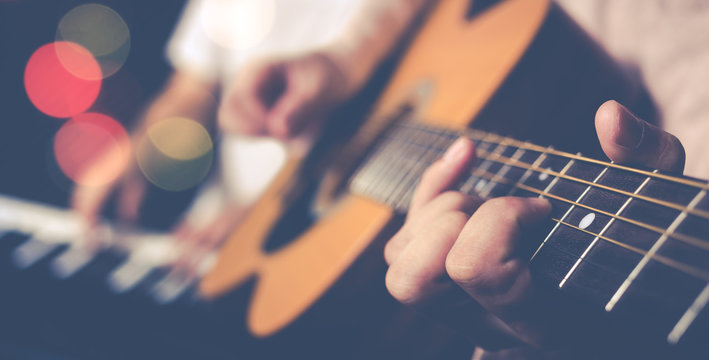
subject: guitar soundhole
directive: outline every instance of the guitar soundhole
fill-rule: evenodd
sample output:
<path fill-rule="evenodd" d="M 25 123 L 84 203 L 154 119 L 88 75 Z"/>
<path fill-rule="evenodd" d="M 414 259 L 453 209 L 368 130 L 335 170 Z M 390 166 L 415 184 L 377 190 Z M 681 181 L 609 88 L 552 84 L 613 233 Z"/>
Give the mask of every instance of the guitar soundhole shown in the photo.
<path fill-rule="evenodd" d="M 497 4 L 500 0 L 469 0 L 469 5 L 464 18 L 468 21 L 470 21 L 493 5 Z"/>
<path fill-rule="evenodd" d="M 296 239 L 316 221 L 311 211 L 313 199 L 317 190 L 317 183 L 309 181 L 304 190 L 300 191 L 294 198 L 290 199 L 286 198 L 284 201 L 289 204 L 287 210 L 279 220 L 272 228 L 264 244 L 263 248 L 265 252 L 270 253 L 274 252 L 286 246 Z"/>

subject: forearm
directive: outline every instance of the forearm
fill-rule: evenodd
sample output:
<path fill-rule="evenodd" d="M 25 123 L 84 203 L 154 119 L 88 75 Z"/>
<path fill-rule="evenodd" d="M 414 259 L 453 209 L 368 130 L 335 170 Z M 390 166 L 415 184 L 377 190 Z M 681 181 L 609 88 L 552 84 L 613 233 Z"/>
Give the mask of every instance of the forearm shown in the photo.
<path fill-rule="evenodd" d="M 348 81 L 347 87 L 350 93 L 358 90 L 367 80 L 372 72 L 389 53 L 424 10 L 437 0 L 367 0 L 360 10 L 346 26 L 345 30 L 327 50 L 344 70 Z"/>
<path fill-rule="evenodd" d="M 217 103 L 215 93 L 216 85 L 210 82 L 206 82 L 192 75 L 182 72 L 175 72 L 168 80 L 164 88 L 148 106 L 136 127 L 135 135 L 143 134 L 152 124 L 170 117 L 184 117 L 202 123 L 205 127 L 210 128 L 212 124 Z"/>

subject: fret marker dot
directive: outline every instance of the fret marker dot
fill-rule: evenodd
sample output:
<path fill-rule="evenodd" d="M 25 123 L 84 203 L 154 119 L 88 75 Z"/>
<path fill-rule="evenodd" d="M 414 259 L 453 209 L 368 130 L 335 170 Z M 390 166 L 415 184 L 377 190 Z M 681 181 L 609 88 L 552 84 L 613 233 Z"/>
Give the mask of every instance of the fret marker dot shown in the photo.
<path fill-rule="evenodd" d="M 547 172 L 543 172 L 541 173 L 540 173 L 538 178 L 539 178 L 540 181 L 544 181 L 549 178 L 549 174 Z M 551 171 L 553 170 L 550 168 L 546 168 L 546 170 Z"/>
<path fill-rule="evenodd" d="M 579 224 L 579 228 L 581 229 L 585 229 L 592 224 L 595 219 L 595 213 L 590 213 L 588 214 L 582 218 Z"/>

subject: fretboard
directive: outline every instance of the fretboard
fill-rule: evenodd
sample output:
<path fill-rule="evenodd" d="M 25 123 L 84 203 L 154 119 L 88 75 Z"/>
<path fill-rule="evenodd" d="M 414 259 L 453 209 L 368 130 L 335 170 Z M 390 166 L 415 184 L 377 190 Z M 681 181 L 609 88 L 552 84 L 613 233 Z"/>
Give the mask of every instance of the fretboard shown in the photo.
<path fill-rule="evenodd" d="M 650 170 L 640 169 L 568 153 L 494 134 L 471 129 L 460 131 L 438 128 L 422 124 L 403 122 L 396 124 L 383 135 L 352 179 L 350 191 L 388 204 L 400 212 L 406 212 L 414 190 L 423 171 L 443 154 L 449 145 L 462 135 L 472 139 L 476 145 L 477 161 L 471 172 L 461 179 L 456 189 L 467 194 L 487 198 L 506 196 L 540 197 L 550 200 L 553 208 L 546 235 L 533 250 L 530 264 L 538 277 L 569 293 L 601 306 L 607 311 L 626 311 L 652 317 L 658 333 L 674 344 L 695 333 L 708 337 L 709 297 L 709 199 L 707 182 Z"/>

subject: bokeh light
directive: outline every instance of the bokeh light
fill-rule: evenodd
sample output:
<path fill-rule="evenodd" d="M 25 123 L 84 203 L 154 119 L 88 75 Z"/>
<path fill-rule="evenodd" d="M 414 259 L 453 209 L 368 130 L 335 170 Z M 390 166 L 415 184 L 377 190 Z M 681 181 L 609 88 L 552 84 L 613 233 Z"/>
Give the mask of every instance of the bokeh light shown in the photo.
<path fill-rule="evenodd" d="M 70 41 L 81 45 L 91 52 L 98 62 L 101 68 L 103 77 L 108 77 L 118 71 L 124 64 L 130 50 L 131 41 L 129 28 L 120 15 L 109 7 L 98 4 L 85 4 L 76 7 L 63 16 L 58 25 L 56 36 L 57 41 Z M 59 51 L 59 58 L 65 63 L 65 55 Z M 70 63 L 66 65 L 70 72 L 74 70 Z"/>
<path fill-rule="evenodd" d="M 77 44 L 69 42 L 55 42 L 44 45 L 35 51 L 30 58 L 25 69 L 24 79 L 26 92 L 32 103 L 41 111 L 50 116 L 61 118 L 68 118 L 86 111 L 95 101 L 101 88 L 101 69 L 96 61 L 89 51 Z M 60 61 L 57 53 L 63 53 L 64 59 Z"/>
<path fill-rule="evenodd" d="M 97 113 L 84 113 L 73 118 L 66 122 L 55 135 L 54 144 L 54 152 L 57 163 L 64 174 L 77 183 L 86 186 L 100 186 L 105 185 L 113 181 L 124 172 L 131 159 L 131 144 L 129 136 L 121 124 L 109 116 Z"/>
<path fill-rule="evenodd" d="M 137 151 L 137 162 L 144 175 L 154 184 L 163 189 L 171 191 L 181 191 L 192 187 L 200 183 L 208 173 L 213 161 L 213 143 L 207 130 L 199 123 L 190 119 L 177 117 L 162 120 L 150 126 L 144 137 L 140 140 Z"/>
<path fill-rule="evenodd" d="M 200 16 L 200 23 L 206 33 L 212 41 L 222 47 L 233 50 L 244 50 L 260 44 L 270 32 L 275 20 L 275 4 L 273 0 L 206 0 L 205 5 Z"/>

